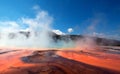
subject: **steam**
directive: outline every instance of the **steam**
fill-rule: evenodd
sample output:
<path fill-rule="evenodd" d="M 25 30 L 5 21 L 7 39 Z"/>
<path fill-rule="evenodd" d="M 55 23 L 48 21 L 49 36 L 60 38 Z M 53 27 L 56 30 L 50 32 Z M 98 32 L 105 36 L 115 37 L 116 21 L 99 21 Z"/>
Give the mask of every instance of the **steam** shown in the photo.
<path fill-rule="evenodd" d="M 23 17 L 19 19 L 21 20 L 15 21 L 0 21 L 0 47 L 34 47 L 32 48 L 36 47 L 34 48 L 39 47 L 49 47 L 49 46 L 51 39 L 49 36 L 48 32 L 52 29 L 51 28 L 50 26 L 53 21 L 53 17 L 50 16 L 46 11 L 42 10 L 41 10 L 36 14 L 35 18 L 27 18 Z M 25 38 L 27 37 L 29 37 L 29 38 Z M 25 36 L 26 34 L 26 37 Z"/>
<path fill-rule="evenodd" d="M 0 21 L 0 47 L 15 47 L 20 48 L 18 47 L 23 48 L 21 47 L 26 48 L 52 48 L 50 47 L 55 48 L 68 47 L 72 47 L 74 44 L 74 43 L 70 38 L 69 36 L 65 37 L 61 37 L 62 39 L 60 40 L 59 38 L 57 42 L 53 42 L 55 41 L 51 38 L 50 33 L 51 32 L 52 34 L 52 32 L 58 35 L 61 35 L 66 36 L 66 34 L 58 29 L 53 29 L 52 30 L 51 25 L 53 21 L 53 17 L 49 15 L 47 11 L 41 10 L 39 6 L 34 6 L 33 9 L 35 9 L 37 12 L 36 16 L 33 18 L 23 17 L 16 21 L 9 21 L 11 20 L 5 21 Z M 70 28 L 68 30 L 69 33 L 73 32 L 73 30 L 74 29 Z"/>
<path fill-rule="evenodd" d="M 87 36 L 81 39 L 76 42 L 76 49 L 83 50 L 93 50 L 97 48 L 98 48 L 98 47 L 97 43 L 96 43 L 94 38 L 88 37 Z"/>
<path fill-rule="evenodd" d="M 88 26 L 84 31 L 84 33 L 85 33 L 83 38 L 79 39 L 76 43 L 76 48 L 80 50 L 88 50 L 86 49 L 90 50 L 93 50 L 97 48 L 99 48 L 95 40 L 95 37 L 98 37 L 97 33 L 95 32 L 97 28 L 96 27 L 105 21 L 101 20 L 104 18 L 102 16 L 104 15 L 98 14 L 96 15 L 92 18 L 89 18 L 86 22 L 85 20 L 85 24 L 89 25 Z M 99 35 L 102 36 L 102 35 L 103 34 Z"/>
<path fill-rule="evenodd" d="M 76 46 L 78 50 L 79 48 L 80 50 L 87 49 L 94 49 L 98 46 L 97 45 L 94 39 L 94 38 L 87 36 L 88 34 L 89 36 L 89 33 L 87 34 L 82 38 L 76 41 L 72 40 L 70 35 L 68 35 L 74 31 L 73 28 L 68 28 L 68 34 L 63 32 L 58 29 L 54 29 L 54 31 L 51 27 L 52 22 L 53 24 L 53 17 L 48 14 L 48 12 L 40 9 L 39 6 L 34 6 L 33 9 L 37 10 L 37 13 L 35 17 L 33 18 L 23 17 L 16 21 L 9 21 L 11 20 L 5 21 L 0 21 L 0 47 L 19 47 L 36 48 L 40 48 L 57 47 L 72 47 Z M 89 29 L 89 32 L 93 32 L 93 31 L 97 25 L 102 21 L 98 19 L 94 19 L 96 20 L 92 20 L 91 24 L 87 28 L 88 31 Z M 62 39 L 58 39 L 58 41 L 56 42 L 54 42 L 49 34 L 49 32 L 53 32 L 58 35 L 62 35 Z M 95 34 L 96 36 L 96 33 Z"/>

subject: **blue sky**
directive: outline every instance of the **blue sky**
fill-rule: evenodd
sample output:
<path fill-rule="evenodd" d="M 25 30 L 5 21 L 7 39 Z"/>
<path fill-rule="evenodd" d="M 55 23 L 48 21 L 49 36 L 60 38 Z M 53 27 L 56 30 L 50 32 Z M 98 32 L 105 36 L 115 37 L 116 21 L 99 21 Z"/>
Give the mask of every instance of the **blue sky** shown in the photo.
<path fill-rule="evenodd" d="M 64 33 L 68 33 L 68 29 L 70 28 L 74 31 L 71 31 L 71 34 L 89 34 L 102 35 L 106 35 L 111 37 L 118 38 L 120 37 L 120 0 L 0 0 L 0 21 L 6 20 L 17 21 L 18 21 L 19 18 L 24 17 L 31 17 L 29 18 L 35 17 L 36 13 L 33 9 L 34 6 L 39 6 L 40 8 L 41 9 L 45 11 L 53 18 L 52 27 L 53 29 L 58 30 Z M 25 26 L 23 25 L 22 25 L 23 27 Z"/>

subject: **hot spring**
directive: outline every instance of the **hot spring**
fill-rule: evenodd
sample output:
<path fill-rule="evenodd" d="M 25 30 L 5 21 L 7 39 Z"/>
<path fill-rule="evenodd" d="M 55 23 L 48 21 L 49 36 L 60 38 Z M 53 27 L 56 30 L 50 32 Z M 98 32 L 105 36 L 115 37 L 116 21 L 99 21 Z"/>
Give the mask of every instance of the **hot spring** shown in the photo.
<path fill-rule="evenodd" d="M 20 48 L 18 47 L 31 48 L 52 48 L 69 47 L 74 47 L 74 42 L 70 41 L 67 42 L 60 40 L 56 42 L 55 43 L 53 38 L 52 40 L 51 34 L 53 33 L 52 25 L 51 25 L 53 21 L 53 19 L 46 11 L 40 10 L 34 18 L 23 17 L 16 21 L 4 20 L 6 21 L 0 21 L 0 47 L 7 47 L 7 48 L 11 47 L 15 47 Z"/>

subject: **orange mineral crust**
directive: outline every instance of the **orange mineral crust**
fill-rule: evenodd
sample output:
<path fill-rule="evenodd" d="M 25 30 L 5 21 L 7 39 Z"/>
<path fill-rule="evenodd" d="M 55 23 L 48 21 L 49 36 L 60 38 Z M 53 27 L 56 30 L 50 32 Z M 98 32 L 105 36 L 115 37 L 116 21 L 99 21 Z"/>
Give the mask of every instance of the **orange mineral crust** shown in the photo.
<path fill-rule="evenodd" d="M 119 54 L 108 54 L 103 52 L 89 51 L 65 49 L 63 50 L 52 50 L 54 49 L 49 50 L 45 50 L 41 49 L 43 50 L 22 50 L 11 52 L 1 53 L 0 56 L 0 74 L 119 74 L 120 72 L 120 63 L 119 65 L 120 59 Z"/>
<path fill-rule="evenodd" d="M 86 52 L 82 51 L 60 51 L 56 54 L 62 55 L 60 56 L 73 60 L 80 62 L 86 63 L 87 64 L 96 66 L 108 69 L 117 70 L 115 71 L 120 71 L 120 63 L 119 65 L 120 61 L 120 56 L 118 55 L 108 54 L 100 52 L 98 53 L 97 51 L 96 53 L 94 52 L 87 51 L 89 52 L 85 51 Z"/>

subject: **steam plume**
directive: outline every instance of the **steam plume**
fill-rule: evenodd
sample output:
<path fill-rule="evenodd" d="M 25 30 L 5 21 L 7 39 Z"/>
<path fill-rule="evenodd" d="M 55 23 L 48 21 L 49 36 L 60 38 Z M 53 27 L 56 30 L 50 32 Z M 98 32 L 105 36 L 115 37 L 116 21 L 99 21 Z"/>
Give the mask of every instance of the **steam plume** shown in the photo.
<path fill-rule="evenodd" d="M 48 35 L 48 31 L 51 30 L 50 26 L 53 20 L 53 16 L 52 18 L 46 11 L 42 10 L 41 10 L 36 14 L 35 18 L 25 18 L 23 17 L 19 19 L 21 20 L 17 21 L 0 21 L 0 26 L 1 24 L 0 29 L 1 29 L 0 34 L 0 46 L 7 47 L 49 47 L 50 41 L 51 41 Z M 30 37 L 28 38 L 27 38 L 22 34 L 26 34 L 27 37 Z M 20 21 L 21 23 L 21 24 L 19 23 Z M 26 28 L 23 28 L 24 27 Z"/>

